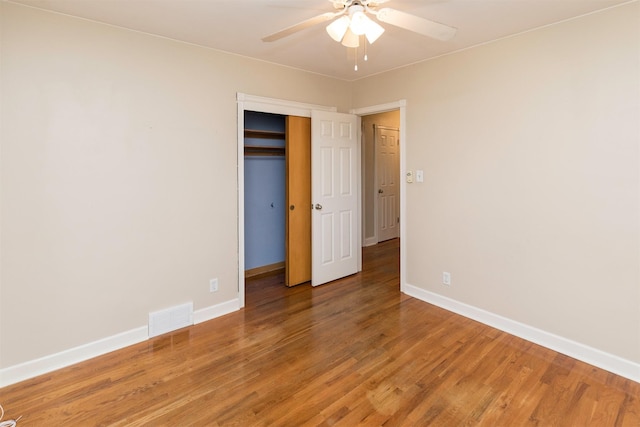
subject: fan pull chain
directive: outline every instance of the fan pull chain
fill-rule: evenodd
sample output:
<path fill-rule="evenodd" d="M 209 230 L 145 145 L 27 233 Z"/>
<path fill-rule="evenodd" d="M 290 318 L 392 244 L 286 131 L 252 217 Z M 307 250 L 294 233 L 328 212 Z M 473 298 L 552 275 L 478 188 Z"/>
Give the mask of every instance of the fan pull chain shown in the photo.
<path fill-rule="evenodd" d="M 358 71 L 358 50 L 356 46 L 355 49 L 355 53 L 354 58 L 355 56 L 355 62 L 354 71 Z"/>
<path fill-rule="evenodd" d="M 363 38 L 364 46 L 364 60 L 365 62 L 368 61 L 367 48 L 367 40 L 364 36 Z"/>

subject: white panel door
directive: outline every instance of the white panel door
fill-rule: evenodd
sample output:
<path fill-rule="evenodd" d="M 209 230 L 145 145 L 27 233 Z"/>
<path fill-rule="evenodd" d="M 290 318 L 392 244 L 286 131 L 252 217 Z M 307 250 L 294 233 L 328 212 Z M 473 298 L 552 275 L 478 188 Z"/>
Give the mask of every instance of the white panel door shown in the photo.
<path fill-rule="evenodd" d="M 398 129 L 391 128 L 380 126 L 376 126 L 375 131 L 377 191 L 377 228 L 378 242 L 395 238 L 399 236 L 399 187 L 398 183 L 399 177 L 399 152 Z"/>
<path fill-rule="evenodd" d="M 357 149 L 357 117 L 353 115 L 320 111 L 312 111 L 312 204 L 313 208 L 312 221 L 312 283 L 314 287 L 358 272 L 358 233 L 360 221 L 358 209 L 358 167 L 359 157 Z"/>

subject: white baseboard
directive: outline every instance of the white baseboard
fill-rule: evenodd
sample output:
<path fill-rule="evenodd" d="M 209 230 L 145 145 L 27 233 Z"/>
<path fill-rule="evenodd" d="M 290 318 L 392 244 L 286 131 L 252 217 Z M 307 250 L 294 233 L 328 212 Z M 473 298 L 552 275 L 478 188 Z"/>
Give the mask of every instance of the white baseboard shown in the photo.
<path fill-rule="evenodd" d="M 640 364 L 624 359 L 620 357 L 533 327 L 449 298 L 417 287 L 409 284 L 403 284 L 402 291 L 408 295 L 471 319 L 475 320 L 508 333 L 603 369 L 640 383 Z"/>
<path fill-rule="evenodd" d="M 366 247 L 375 245 L 379 242 L 378 241 L 377 237 L 373 236 L 375 237 L 369 237 L 364 239 L 364 243 L 363 246 Z"/>
<path fill-rule="evenodd" d="M 148 326 L 145 325 L 134 329 L 57 353 L 5 368 L 0 371 L 0 387 L 2 387 L 57 370 L 134 344 L 145 341 L 148 337 Z"/>
<path fill-rule="evenodd" d="M 137 328 L 57 353 L 9 367 L 0 370 L 0 387 L 6 386 L 63 368 L 125 347 L 145 341 L 149 338 L 148 324 Z M 193 316 L 194 325 L 241 309 L 237 298 L 232 300 L 202 309 L 194 311 Z"/>
<path fill-rule="evenodd" d="M 230 313 L 236 311 L 237 311 L 241 308 L 240 306 L 239 299 L 236 298 L 219 304 L 202 309 L 194 311 L 194 324 L 198 324 Z"/>

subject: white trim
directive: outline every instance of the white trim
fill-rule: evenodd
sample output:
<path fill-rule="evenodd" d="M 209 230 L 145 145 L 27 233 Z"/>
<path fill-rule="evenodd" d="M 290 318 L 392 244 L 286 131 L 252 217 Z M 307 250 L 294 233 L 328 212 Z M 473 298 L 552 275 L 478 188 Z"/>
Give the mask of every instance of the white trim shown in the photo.
<path fill-rule="evenodd" d="M 417 287 L 406 283 L 403 288 L 403 292 L 408 295 L 471 319 L 475 320 L 513 335 L 598 367 L 640 383 L 640 364 L 600 350 L 504 317 L 487 311 Z"/>
<path fill-rule="evenodd" d="M 237 134 L 237 149 L 238 215 L 237 219 L 238 227 L 238 300 L 239 308 L 245 307 L 245 260 L 244 256 L 245 252 L 244 208 L 244 191 L 245 187 L 244 178 L 244 111 L 252 111 L 286 115 L 294 115 L 304 117 L 311 117 L 311 111 L 314 110 L 336 112 L 338 108 L 320 105 L 256 96 L 237 92 L 237 121 L 238 125 Z"/>
<path fill-rule="evenodd" d="M 199 324 L 230 313 L 240 310 L 240 302 L 238 298 L 218 304 L 194 311 L 193 317 L 194 319 L 194 324 Z"/>
<path fill-rule="evenodd" d="M 244 110 L 263 112 L 286 115 L 294 115 L 304 117 L 311 117 L 311 111 L 314 110 L 336 112 L 337 108 L 322 105 L 298 102 L 257 96 L 241 93 L 237 93 L 237 102 L 244 104 Z"/>
<path fill-rule="evenodd" d="M 377 244 L 380 240 L 379 235 L 379 201 L 377 191 L 378 181 L 379 177 L 378 162 L 379 151 L 378 144 L 378 129 L 374 122 L 373 131 L 373 178 L 373 185 L 371 189 L 371 194 L 370 194 L 373 199 L 373 212 L 374 232 L 373 237 L 375 237 Z"/>
<path fill-rule="evenodd" d="M 402 292 L 406 281 L 407 273 L 406 275 L 407 267 L 406 259 L 407 249 L 407 240 L 406 236 L 407 224 L 407 190 L 405 176 L 407 161 L 406 157 L 407 141 L 406 101 L 400 109 L 400 129 L 399 133 L 400 143 L 400 227 L 400 288 Z"/>
<path fill-rule="evenodd" d="M 128 346 L 142 342 L 148 339 L 148 325 L 140 327 L 73 348 L 16 365 L 5 368 L 0 371 L 0 388 L 12 384 L 66 367 Z"/>
<path fill-rule="evenodd" d="M 374 237 L 369 237 L 364 239 L 364 243 L 363 246 L 366 247 L 376 245 L 378 242 L 377 236 L 372 236 Z"/>
<path fill-rule="evenodd" d="M 236 161 L 237 167 L 237 189 L 238 197 L 237 204 L 238 214 L 237 218 L 238 248 L 238 280 L 237 285 L 239 305 L 242 309 L 245 305 L 245 233 L 244 220 L 245 216 L 244 201 L 245 194 L 244 193 L 244 173 L 244 116 L 245 106 L 244 102 L 240 101 L 242 94 L 238 93 L 237 112 L 237 121 L 238 125 L 237 132 L 237 157 Z"/>
<path fill-rule="evenodd" d="M 356 138 L 356 164 L 357 170 L 356 174 L 357 178 L 356 180 L 357 198 L 357 219 L 359 222 L 359 226 L 356 231 L 357 235 L 356 240 L 358 246 L 356 250 L 357 256 L 357 271 L 361 272 L 363 268 L 363 256 L 362 245 L 364 233 L 363 227 L 364 223 L 363 218 L 363 209 L 362 176 L 363 172 L 362 165 L 362 157 L 363 137 L 361 117 L 357 115 L 356 120 L 356 127 L 358 134 Z"/>
<path fill-rule="evenodd" d="M 351 109 L 350 113 L 362 116 L 391 111 L 403 108 L 408 105 L 405 99 L 400 100 L 388 103 L 365 107 Z M 402 130 L 402 122 L 400 127 Z"/>
<path fill-rule="evenodd" d="M 371 243 L 367 244 L 371 238 L 366 238 L 366 228 L 365 230 L 366 222 L 364 216 L 363 216 L 366 210 L 364 205 L 365 197 L 363 174 L 364 174 L 366 169 L 365 165 L 366 151 L 366 142 L 364 124 L 360 116 L 358 116 L 360 141 L 360 176 L 359 191 L 361 195 L 360 200 L 360 214 L 361 218 L 360 223 L 361 247 L 371 246 Z"/>
<path fill-rule="evenodd" d="M 149 326 L 145 325 L 137 328 L 53 354 L 5 368 L 0 370 L 0 387 L 3 387 L 82 362 L 147 340 L 149 336 Z M 239 299 L 234 299 L 216 305 L 193 311 L 193 324 L 200 323 L 240 310 Z"/>

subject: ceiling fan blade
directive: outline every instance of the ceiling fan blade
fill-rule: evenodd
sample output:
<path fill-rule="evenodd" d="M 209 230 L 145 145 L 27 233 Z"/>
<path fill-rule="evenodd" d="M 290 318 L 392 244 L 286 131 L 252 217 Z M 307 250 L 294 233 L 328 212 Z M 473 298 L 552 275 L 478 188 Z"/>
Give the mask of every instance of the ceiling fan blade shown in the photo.
<path fill-rule="evenodd" d="M 410 14 L 390 8 L 381 8 L 376 13 L 377 19 L 383 22 L 405 29 L 433 38 L 444 41 L 450 40 L 456 33 L 458 29 L 433 21 L 429 20 Z"/>
<path fill-rule="evenodd" d="M 366 6 L 373 7 L 377 7 L 377 6 L 387 2 L 390 0 L 361 0 L 361 3 Z"/>
<path fill-rule="evenodd" d="M 277 32 L 264 37 L 262 39 L 263 42 L 272 42 L 288 36 L 302 30 L 316 25 L 323 22 L 330 20 L 343 13 L 343 12 L 329 12 L 322 14 L 303 21 L 291 26 Z"/>

